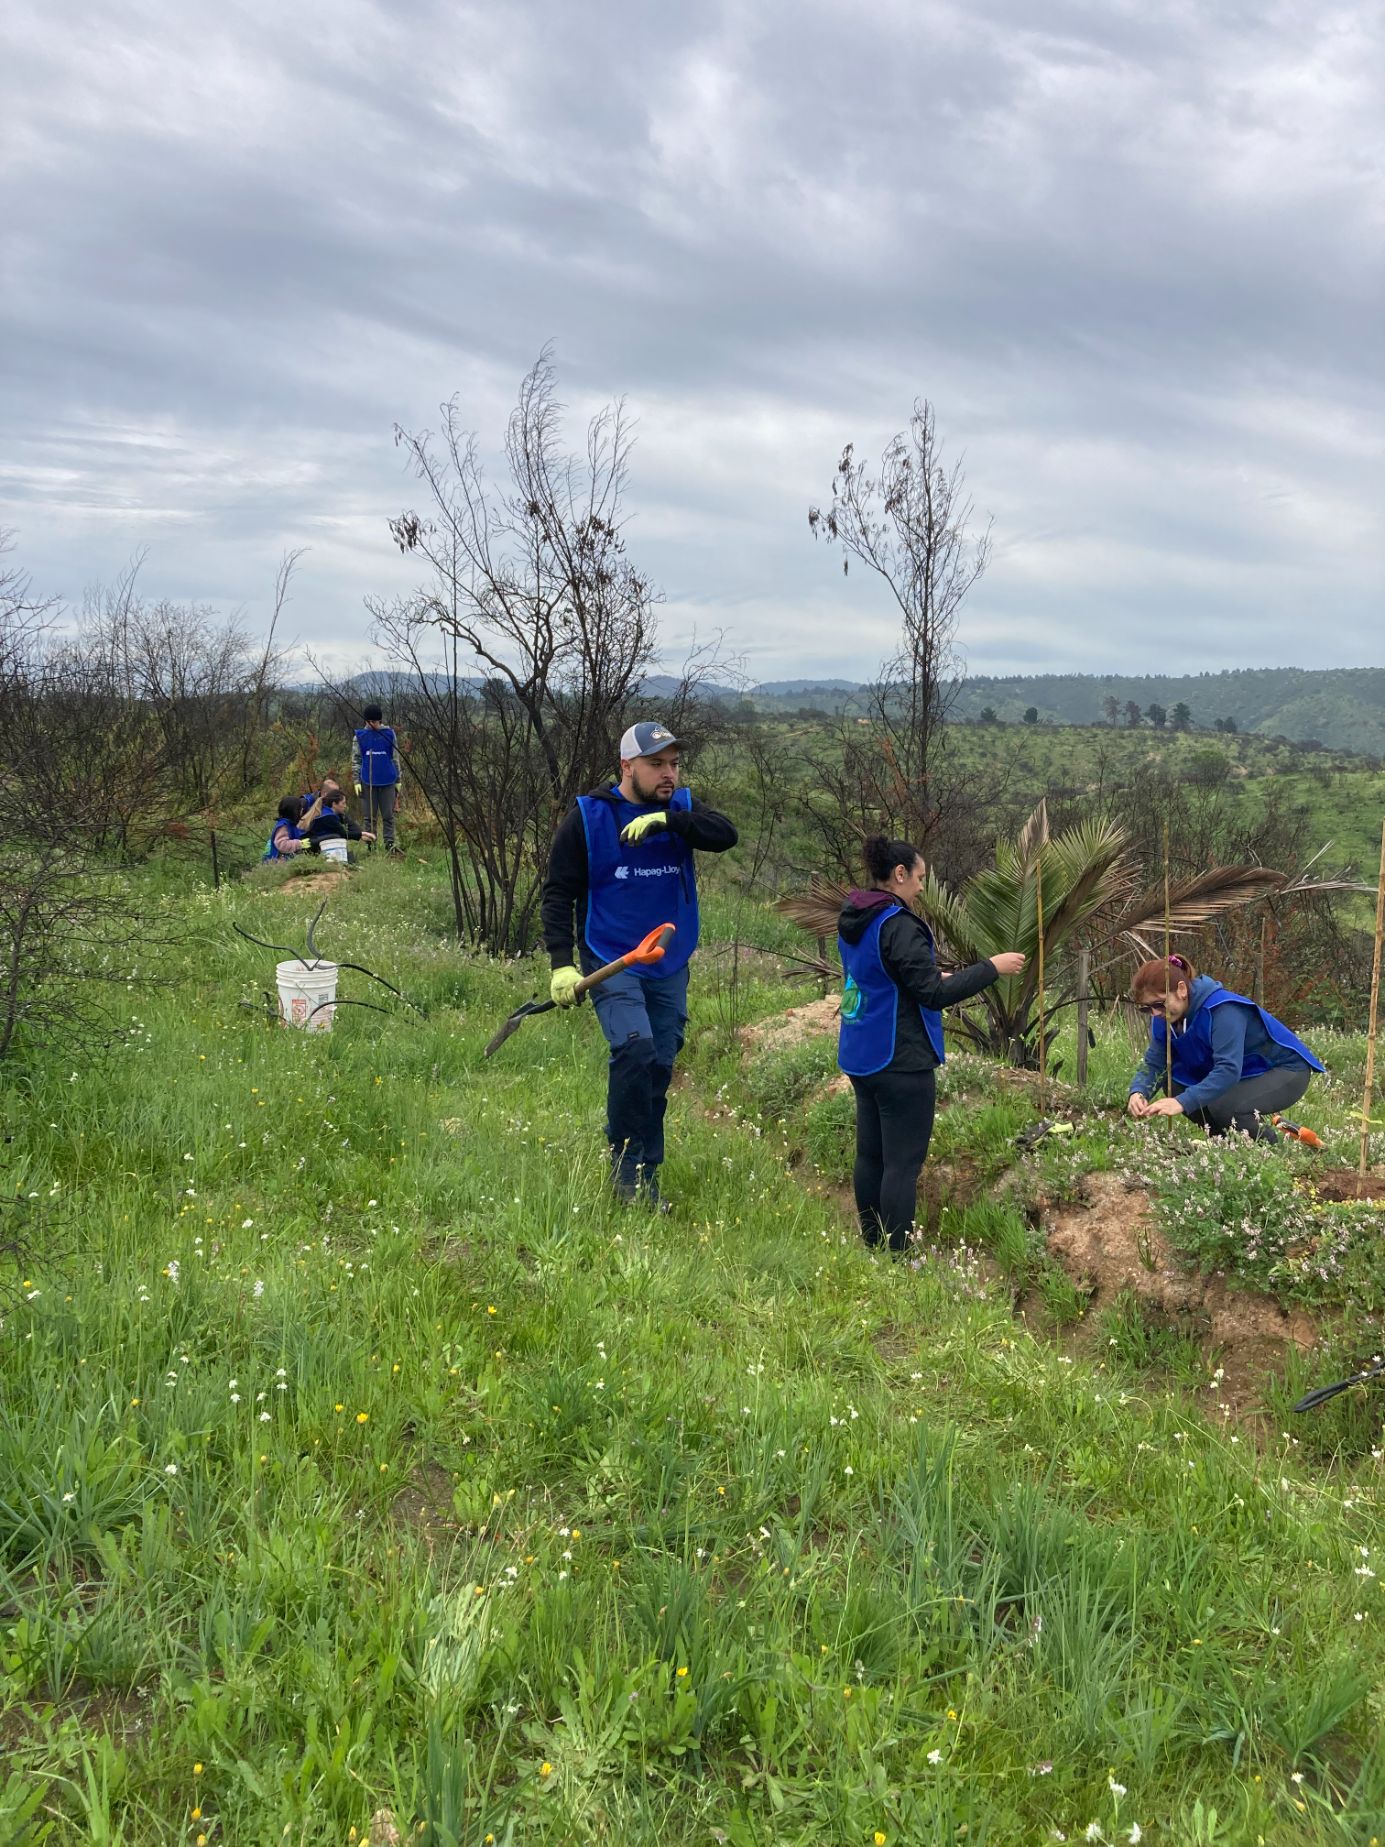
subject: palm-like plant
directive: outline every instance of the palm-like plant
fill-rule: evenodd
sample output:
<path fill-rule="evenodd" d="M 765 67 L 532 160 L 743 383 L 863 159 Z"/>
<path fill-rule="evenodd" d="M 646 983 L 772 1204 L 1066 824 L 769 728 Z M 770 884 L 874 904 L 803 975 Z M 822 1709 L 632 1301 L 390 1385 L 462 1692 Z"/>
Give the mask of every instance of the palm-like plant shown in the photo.
<path fill-rule="evenodd" d="M 1025 1066 L 1037 1064 L 1040 1030 L 1048 1043 L 1054 1012 L 1071 1002 L 1075 984 L 1075 959 L 1064 953 L 1080 942 L 1114 950 L 1121 942 L 1143 957 L 1162 951 L 1164 932 L 1175 938 L 1196 931 L 1221 912 L 1276 893 L 1333 889 L 1337 882 L 1310 885 L 1268 868 L 1246 865 L 1217 867 L 1172 887 L 1166 898 L 1162 887 L 1142 891 L 1124 830 L 1105 822 L 1088 821 L 1051 836 L 1045 802 L 1040 802 L 1015 841 L 998 841 L 994 868 L 977 873 L 960 892 L 953 892 L 929 869 L 917 906 L 935 932 L 944 951 L 965 964 L 1006 949 L 1022 950 L 1027 959 L 1023 974 L 997 982 L 979 997 L 981 1011 L 957 1016 L 954 1029 L 980 1049 Z M 779 909 L 815 936 L 833 935 L 846 888 L 816 877 L 806 891 L 781 899 Z M 1040 908 L 1047 989 L 1041 1019 L 1038 1012 Z"/>

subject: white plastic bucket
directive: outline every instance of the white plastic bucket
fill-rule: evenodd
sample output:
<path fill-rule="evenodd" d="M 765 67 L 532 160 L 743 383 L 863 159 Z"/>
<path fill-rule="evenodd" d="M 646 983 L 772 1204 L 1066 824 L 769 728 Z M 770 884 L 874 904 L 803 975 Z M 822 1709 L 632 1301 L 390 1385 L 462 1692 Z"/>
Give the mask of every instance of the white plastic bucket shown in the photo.
<path fill-rule="evenodd" d="M 348 863 L 348 848 L 346 839 L 338 837 L 330 837 L 322 840 L 319 847 L 321 857 L 332 862 L 344 864 Z"/>
<path fill-rule="evenodd" d="M 331 1030 L 334 1017 L 338 971 L 338 965 L 326 961 L 308 967 L 297 959 L 279 963 L 276 969 L 280 1024 L 324 1033 Z"/>

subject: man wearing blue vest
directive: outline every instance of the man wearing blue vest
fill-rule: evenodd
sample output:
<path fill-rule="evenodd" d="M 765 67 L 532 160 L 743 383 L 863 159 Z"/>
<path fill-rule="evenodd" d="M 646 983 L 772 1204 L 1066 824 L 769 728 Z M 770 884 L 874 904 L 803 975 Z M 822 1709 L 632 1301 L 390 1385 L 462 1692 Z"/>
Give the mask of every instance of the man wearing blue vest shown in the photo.
<path fill-rule="evenodd" d="M 699 803 L 680 783 L 679 741 L 662 725 L 646 721 L 629 727 L 620 743 L 620 782 L 579 797 L 555 833 L 542 898 L 543 936 L 552 961 L 551 997 L 561 1008 L 575 1004 L 580 977 L 624 955 L 660 924 L 674 923 L 676 932 L 661 961 L 615 976 L 590 992 L 609 1050 L 607 1128 L 615 1192 L 622 1202 L 660 1205 L 659 1168 L 664 1158 L 664 1119 L 674 1062 L 683 1042 L 687 1013 L 688 966 L 699 936 L 694 851 L 724 852 L 736 844 L 737 832 L 730 820 Z"/>
<path fill-rule="evenodd" d="M 383 835 L 383 843 L 388 854 L 396 854 L 395 825 L 397 793 L 400 774 L 396 754 L 395 730 L 383 724 L 383 709 L 376 703 L 362 708 L 364 725 L 353 733 L 352 766 L 355 792 L 364 802 L 364 822 L 367 829 Z"/>

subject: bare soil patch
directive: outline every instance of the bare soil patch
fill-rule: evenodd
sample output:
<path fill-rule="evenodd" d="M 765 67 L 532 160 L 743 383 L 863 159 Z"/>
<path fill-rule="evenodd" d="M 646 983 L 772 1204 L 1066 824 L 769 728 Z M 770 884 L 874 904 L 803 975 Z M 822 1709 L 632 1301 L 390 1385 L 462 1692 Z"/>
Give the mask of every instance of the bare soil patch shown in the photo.
<path fill-rule="evenodd" d="M 149 1714 L 149 1700 L 140 1691 L 118 1692 L 109 1689 L 87 1692 L 79 1684 L 50 1708 L 51 1719 L 75 1718 L 86 1732 L 104 1735 L 119 1744 L 144 1730 Z M 37 1700 L 27 1710 L 16 1705 L 0 1715 L 0 1751 L 17 1750 L 28 1744 L 41 1744 L 47 1736 L 47 1721 L 42 1713 L 43 1701 Z"/>
<path fill-rule="evenodd" d="M 431 1551 L 440 1543 L 450 1543 L 460 1531 L 454 1507 L 452 1475 L 442 1465 L 435 1463 L 420 1463 L 412 1470 L 407 1484 L 395 1498 L 390 1508 L 391 1520 L 420 1536 Z"/>
<path fill-rule="evenodd" d="M 1289 1350 L 1307 1351 L 1317 1344 L 1318 1330 L 1312 1316 L 1302 1309 L 1287 1309 L 1272 1298 L 1189 1270 L 1159 1231 L 1146 1192 L 1129 1188 L 1113 1174 L 1088 1175 L 1080 1201 L 1051 1212 L 1045 1223 L 1046 1246 L 1096 1308 L 1110 1306 L 1123 1291 L 1131 1292 L 1146 1310 L 1197 1333 L 1225 1370 L 1219 1399 L 1235 1411 L 1246 1412 L 1257 1403 L 1265 1377 L 1282 1372 Z"/>
<path fill-rule="evenodd" d="M 780 1051 L 836 1030 L 840 999 L 835 995 L 829 995 L 742 1029 L 740 1038 L 747 1053 Z"/>
<path fill-rule="evenodd" d="M 349 876 L 349 868 L 336 868 L 288 878 L 276 888 L 280 895 L 288 897 L 303 895 L 325 894 L 340 889 L 339 882 L 344 876 Z"/>
<path fill-rule="evenodd" d="M 1332 1167 L 1312 1176 L 1313 1189 L 1320 1199 L 1335 1203 L 1385 1199 L 1385 1176 L 1371 1173 L 1362 1176 L 1353 1170 Z"/>

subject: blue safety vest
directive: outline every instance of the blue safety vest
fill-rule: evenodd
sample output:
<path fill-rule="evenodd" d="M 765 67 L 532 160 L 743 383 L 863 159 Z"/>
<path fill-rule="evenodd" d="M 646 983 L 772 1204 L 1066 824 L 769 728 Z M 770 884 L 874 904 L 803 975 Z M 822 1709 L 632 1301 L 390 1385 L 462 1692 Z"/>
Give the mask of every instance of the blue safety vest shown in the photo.
<path fill-rule="evenodd" d="M 1213 1008 L 1228 1002 L 1249 1008 L 1256 1012 L 1271 1040 L 1294 1053 L 1318 1073 L 1324 1072 L 1324 1066 L 1290 1029 L 1251 1000 L 1217 985 L 1187 1019 L 1184 1030 L 1172 1035 L 1171 1069 L 1174 1082 L 1183 1088 L 1198 1084 L 1211 1073 L 1214 1061 L 1211 1015 Z M 1150 1033 L 1160 1068 L 1164 1066 L 1169 1031 L 1165 1019 L 1155 1016 Z M 1263 1054 L 1248 1053 L 1244 1060 L 1240 1077 L 1245 1080 L 1262 1074 L 1272 1067 Z"/>
<path fill-rule="evenodd" d="M 376 729 L 367 727 L 356 730 L 354 735 L 360 752 L 361 781 L 364 787 L 377 788 L 395 784 L 399 779 L 399 769 L 394 757 L 395 733 L 391 727 L 385 726 Z"/>
<path fill-rule="evenodd" d="M 905 908 L 898 903 L 881 907 L 857 943 L 850 943 L 840 935 L 837 940 L 845 976 L 840 1015 L 838 1064 L 850 1076 L 868 1076 L 887 1068 L 894 1056 L 901 991 L 884 966 L 880 945 L 882 924 Z M 941 1010 L 918 1007 L 930 1043 L 940 1063 L 945 1059 L 943 1026 Z M 923 924 L 931 949 L 933 945 L 932 933 Z"/>
<path fill-rule="evenodd" d="M 280 853 L 275 846 L 275 838 L 281 827 L 287 827 L 291 837 L 296 840 L 304 838 L 300 830 L 280 817 L 274 821 L 263 858 L 264 861 L 275 861 L 288 857 Z"/>
<path fill-rule="evenodd" d="M 672 922 L 677 930 L 662 959 L 638 971 L 643 978 L 669 978 L 688 964 L 698 942 L 699 916 L 692 848 L 678 835 L 661 829 L 637 845 L 622 846 L 618 835 L 629 822 L 653 811 L 650 806 L 630 803 L 613 790 L 614 800 L 588 796 L 577 797 L 587 843 L 589 892 L 584 934 L 589 949 L 601 965 L 619 959 L 659 925 Z M 672 812 L 689 812 L 693 800 L 687 788 L 677 790 L 667 807 Z"/>

